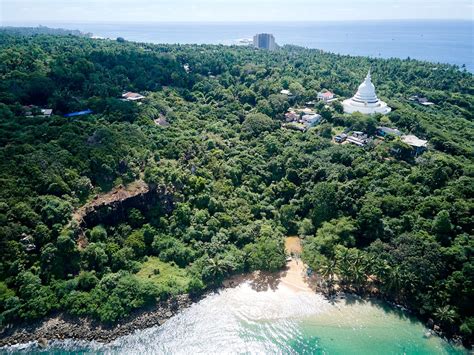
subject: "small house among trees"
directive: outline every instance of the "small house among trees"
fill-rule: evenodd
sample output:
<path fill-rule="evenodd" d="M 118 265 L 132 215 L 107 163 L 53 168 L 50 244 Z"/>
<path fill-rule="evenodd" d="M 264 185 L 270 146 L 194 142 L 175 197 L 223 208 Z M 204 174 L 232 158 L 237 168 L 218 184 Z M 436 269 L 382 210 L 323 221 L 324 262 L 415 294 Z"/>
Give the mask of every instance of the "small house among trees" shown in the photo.
<path fill-rule="evenodd" d="M 146 97 L 138 93 L 131 92 L 127 92 L 123 94 L 122 93 L 122 98 L 128 101 L 139 101 L 145 98 Z"/>

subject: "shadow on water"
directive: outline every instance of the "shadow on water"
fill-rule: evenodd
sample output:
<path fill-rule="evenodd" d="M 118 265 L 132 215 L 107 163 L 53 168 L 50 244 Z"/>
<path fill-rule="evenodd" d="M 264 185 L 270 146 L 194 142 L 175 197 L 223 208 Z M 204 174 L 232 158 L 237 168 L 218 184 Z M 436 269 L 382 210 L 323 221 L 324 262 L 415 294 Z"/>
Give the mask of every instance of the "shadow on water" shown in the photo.
<path fill-rule="evenodd" d="M 342 297 L 331 297 L 327 299 L 333 305 L 339 302 L 343 301 L 345 305 L 349 306 L 354 305 L 368 304 L 378 309 L 383 311 L 384 313 L 397 316 L 399 319 L 403 320 L 408 321 L 413 324 L 420 322 L 413 314 L 409 314 L 407 310 L 398 308 L 397 306 L 389 303 L 380 299 L 368 298 L 361 297 L 357 295 L 351 294 L 346 294 Z"/>

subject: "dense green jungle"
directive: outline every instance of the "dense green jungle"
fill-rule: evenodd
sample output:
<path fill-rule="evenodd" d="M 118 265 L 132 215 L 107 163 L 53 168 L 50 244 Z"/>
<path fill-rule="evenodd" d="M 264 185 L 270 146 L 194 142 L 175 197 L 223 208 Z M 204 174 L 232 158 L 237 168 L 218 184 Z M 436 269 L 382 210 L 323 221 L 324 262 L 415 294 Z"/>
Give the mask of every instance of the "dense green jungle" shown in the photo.
<path fill-rule="evenodd" d="M 115 40 L 100 40 L 74 35 L 21 34 L 3 29 L 0 40 L 0 325 L 37 320 L 57 312 L 90 317 L 105 323 L 115 323 L 133 311 L 178 294 L 198 295 L 219 285 L 229 275 L 257 270 L 277 271 L 285 266 L 284 235 L 300 235 L 303 239 L 303 260 L 331 286 L 337 283 L 343 290 L 363 294 L 375 291 L 380 296 L 406 306 L 424 320 L 433 319 L 448 335 L 461 334 L 467 344 L 473 341 L 474 326 L 473 198 L 474 192 L 474 75 L 455 66 L 404 59 L 377 59 L 343 56 L 287 45 L 273 52 L 235 46 L 201 45 L 157 45 Z M 389 115 L 344 114 L 341 103 L 316 102 L 314 108 L 323 121 L 304 132 L 283 128 L 288 108 L 303 107 L 325 88 L 341 99 L 351 97 L 370 68 L 378 96 L 393 108 Z M 142 180 L 154 197 L 151 202 L 122 207 L 120 216 L 81 226 L 74 222 L 73 212 L 120 187 Z M 398 137 L 376 137 L 378 126 L 392 127 L 429 141 L 427 150 L 418 155 Z M 334 143 L 335 134 L 363 131 L 371 138 L 365 147 Z M 415 94 L 429 98 L 435 105 L 426 107 L 408 99 Z M 122 100 L 123 92 L 138 92 L 146 98 L 136 102 Z M 65 117 L 67 113 L 89 110 L 90 114 Z M 52 116 L 41 114 L 44 108 L 53 109 Z M 291 91 L 292 97 L 279 93 L 283 88 Z"/>

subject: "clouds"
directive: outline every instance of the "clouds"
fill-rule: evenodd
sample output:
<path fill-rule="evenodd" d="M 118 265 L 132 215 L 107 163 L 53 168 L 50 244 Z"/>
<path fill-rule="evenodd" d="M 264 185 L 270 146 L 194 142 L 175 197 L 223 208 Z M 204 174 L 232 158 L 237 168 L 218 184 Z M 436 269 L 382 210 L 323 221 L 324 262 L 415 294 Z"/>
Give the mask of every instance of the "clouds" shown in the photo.
<path fill-rule="evenodd" d="M 0 20 L 2 24 L 17 23 L 32 24 L 63 23 L 68 22 L 75 23 L 98 22 L 102 23 L 137 22 L 221 21 L 306 21 L 339 20 L 440 18 L 453 19 L 459 18 L 472 19 L 474 11 L 471 0 L 451 0 L 447 1 L 435 0 L 277 0 L 144 0 L 137 1 L 126 0 L 0 0 Z"/>

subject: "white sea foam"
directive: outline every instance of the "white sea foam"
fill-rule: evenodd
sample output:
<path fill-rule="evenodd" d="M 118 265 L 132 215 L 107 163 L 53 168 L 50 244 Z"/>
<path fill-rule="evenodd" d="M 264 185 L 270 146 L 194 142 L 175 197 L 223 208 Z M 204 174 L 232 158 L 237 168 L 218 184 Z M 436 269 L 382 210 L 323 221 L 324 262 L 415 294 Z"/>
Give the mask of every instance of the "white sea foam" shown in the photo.
<path fill-rule="evenodd" d="M 457 353 L 458 349 L 451 348 L 438 337 L 425 338 L 426 327 L 394 308 L 389 308 L 376 302 L 368 302 L 357 298 L 341 299 L 335 302 L 330 302 L 320 294 L 298 291 L 281 284 L 274 290 L 256 291 L 250 282 L 245 282 L 234 288 L 229 288 L 208 296 L 171 318 L 163 326 L 144 329 L 120 338 L 109 344 L 71 340 L 50 342 L 48 349 L 51 353 L 96 353 L 115 354 L 119 353 L 132 354 L 223 354 L 234 353 L 271 354 L 313 353 L 317 352 L 340 353 L 423 353 Z M 30 343 L 8 348 L 10 352 L 30 352 L 38 349 L 35 344 Z"/>

